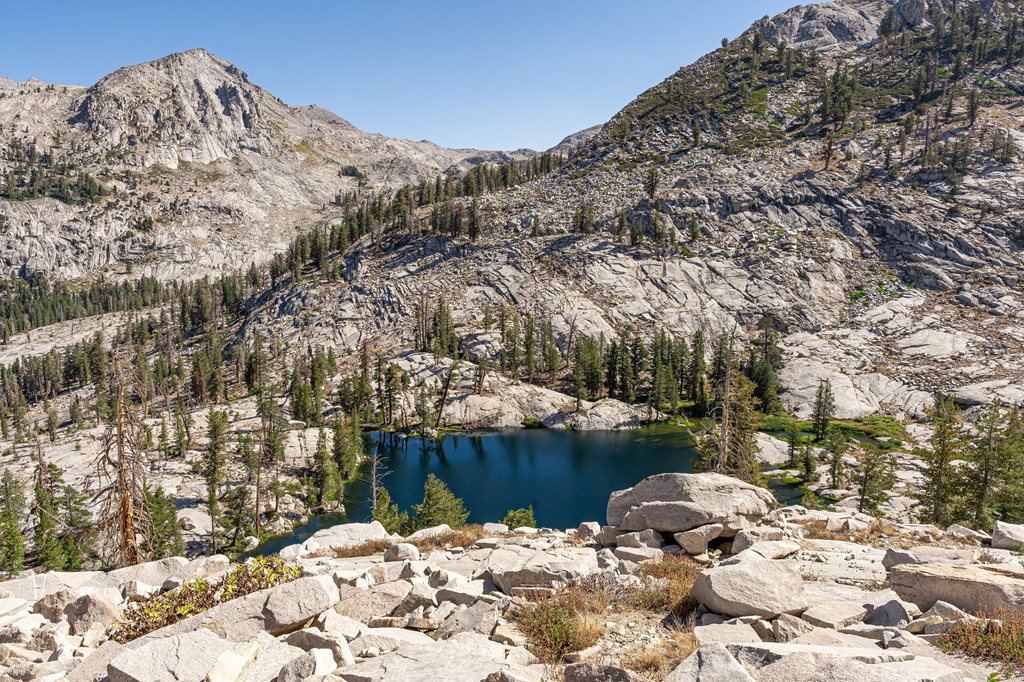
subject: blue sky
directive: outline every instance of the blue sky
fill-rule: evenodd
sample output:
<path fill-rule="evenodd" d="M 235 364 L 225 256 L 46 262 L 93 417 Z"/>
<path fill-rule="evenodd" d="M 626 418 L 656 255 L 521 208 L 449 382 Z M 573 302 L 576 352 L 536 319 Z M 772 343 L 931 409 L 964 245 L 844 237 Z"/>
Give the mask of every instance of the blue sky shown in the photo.
<path fill-rule="evenodd" d="M 114 69 L 200 46 L 246 70 L 250 79 L 292 105 L 315 104 L 326 107 L 365 130 L 403 138 L 431 140 L 445 146 L 493 149 L 548 148 L 572 132 L 604 122 L 642 91 L 719 45 L 722 37 L 735 37 L 761 16 L 781 12 L 798 0 L 640 0 L 633 2 L 603 0 L 427 1 L 398 0 L 310 2 L 220 1 L 121 2 L 38 0 L 8 3 L 4 10 L 4 37 L 0 44 L 0 74 L 20 81 L 32 76 L 48 82 L 89 85 Z"/>

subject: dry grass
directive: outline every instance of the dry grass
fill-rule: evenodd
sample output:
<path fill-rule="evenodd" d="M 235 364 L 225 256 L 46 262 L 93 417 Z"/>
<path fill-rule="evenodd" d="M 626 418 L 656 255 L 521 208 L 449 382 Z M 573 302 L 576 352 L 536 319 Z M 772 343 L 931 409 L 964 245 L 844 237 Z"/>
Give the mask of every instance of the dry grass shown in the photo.
<path fill-rule="evenodd" d="M 492 536 L 483 531 L 483 526 L 473 524 L 438 535 L 410 542 L 422 552 L 438 549 L 448 549 L 454 547 L 469 547 L 479 539 Z M 330 556 L 334 558 L 350 558 L 370 556 L 382 553 L 396 543 L 389 539 L 374 539 L 352 547 L 323 551 L 315 553 L 311 556 Z"/>
<path fill-rule="evenodd" d="M 903 534 L 888 520 L 875 520 L 870 523 L 867 529 L 852 532 L 847 530 L 839 531 L 832 531 L 827 529 L 827 522 L 812 520 L 798 523 L 804 528 L 804 535 L 805 539 L 828 540 L 850 542 L 876 547 L 889 548 L 908 548 L 921 543 Z"/>
<path fill-rule="evenodd" d="M 333 558 L 349 558 L 371 556 L 382 552 L 395 543 L 388 539 L 373 539 L 365 542 L 359 545 L 351 547 L 332 550 Z M 317 552 L 314 556 L 323 555 L 327 554 Z"/>
<path fill-rule="evenodd" d="M 975 561 L 980 564 L 1000 564 L 1004 562 L 996 555 L 988 549 L 984 549 L 975 557 Z"/>
<path fill-rule="evenodd" d="M 673 630 L 672 637 L 669 641 L 644 647 L 636 647 L 625 654 L 622 660 L 623 667 L 634 672 L 644 675 L 655 682 L 659 682 L 677 667 L 684 660 L 698 648 L 698 643 L 691 627 L 683 629 Z"/>
<path fill-rule="evenodd" d="M 959 653 L 969 657 L 999 664 L 1007 675 L 1024 673 L 1024 612 L 1010 609 L 1003 609 L 993 614 L 979 614 L 980 620 L 955 625 L 939 637 L 938 644 L 939 648 L 949 653 Z"/>
<path fill-rule="evenodd" d="M 478 540 L 492 535 L 484 532 L 482 525 L 470 524 L 446 533 L 412 542 L 420 551 L 427 551 L 437 549 L 447 549 L 453 547 L 469 547 Z"/>
<path fill-rule="evenodd" d="M 899 537 L 900 533 L 892 523 L 884 519 L 881 519 L 870 522 L 866 530 L 853 532 L 854 540 L 858 543 L 872 545 L 882 540 L 888 540 L 895 537 Z"/>
<path fill-rule="evenodd" d="M 629 603 L 632 607 L 646 611 L 667 611 L 678 617 L 682 617 L 693 611 L 698 605 L 691 595 L 691 588 L 703 568 L 687 556 L 673 555 L 666 555 L 661 562 L 641 564 L 639 576 L 644 584 L 630 596 Z"/>
<path fill-rule="evenodd" d="M 843 532 L 831 531 L 827 529 L 827 525 L 825 521 L 813 521 L 797 522 L 798 524 L 803 526 L 805 539 L 820 540 L 850 541 L 850 532 Z"/>
<path fill-rule="evenodd" d="M 579 610 L 579 604 L 575 596 L 567 592 L 562 592 L 554 597 L 514 607 L 509 612 L 509 616 L 527 638 L 529 650 L 543 662 L 549 664 L 559 662 L 566 654 L 584 649 L 596 643 L 604 633 L 603 625 L 595 618 Z"/>

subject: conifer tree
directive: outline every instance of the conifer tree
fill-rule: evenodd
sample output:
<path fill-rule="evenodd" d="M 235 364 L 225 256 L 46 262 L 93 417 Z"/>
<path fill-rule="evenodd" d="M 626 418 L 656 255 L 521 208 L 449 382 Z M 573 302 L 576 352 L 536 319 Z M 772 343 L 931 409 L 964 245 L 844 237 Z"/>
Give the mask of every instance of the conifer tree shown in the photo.
<path fill-rule="evenodd" d="M 335 416 L 333 439 L 333 459 L 340 478 L 342 482 L 349 480 L 355 475 L 362 455 L 362 447 L 361 438 L 354 422 L 346 418 L 345 414 L 339 410 Z"/>
<path fill-rule="evenodd" d="M 923 500 L 929 520 L 943 528 L 949 525 L 954 517 L 954 507 L 960 488 L 958 475 L 953 462 L 964 457 L 965 441 L 959 411 L 952 399 L 937 392 L 930 413 L 934 431 L 931 441 L 931 449 L 917 448 L 914 453 L 925 461 Z"/>
<path fill-rule="evenodd" d="M 829 468 L 830 484 L 831 488 L 838 488 L 842 486 L 845 480 L 845 466 L 843 457 L 849 447 L 847 442 L 841 431 L 834 427 L 830 427 L 826 440 L 826 448 Z"/>
<path fill-rule="evenodd" d="M 823 440 L 827 434 L 831 421 L 835 415 L 836 406 L 830 379 L 820 380 L 812 410 L 812 419 L 814 426 L 815 440 Z"/>
<path fill-rule="evenodd" d="M 955 471 L 963 481 L 957 486 L 963 493 L 963 511 L 957 515 L 976 529 L 989 529 L 996 518 L 1015 522 L 1018 511 L 1013 501 L 1019 496 L 1021 480 L 1024 475 L 1024 420 L 1019 409 L 1007 410 L 997 401 L 982 411 L 974 425 L 976 434 L 966 443 L 965 464 Z"/>
<path fill-rule="evenodd" d="M 252 506 L 252 494 L 247 485 L 236 485 L 229 490 L 224 499 L 224 509 L 223 518 L 225 527 L 230 533 L 230 539 L 225 538 L 227 546 L 232 548 L 236 551 L 244 550 L 243 539 L 251 534 L 253 517 L 251 512 Z"/>
<path fill-rule="evenodd" d="M 469 515 L 461 498 L 456 498 L 446 484 L 431 473 L 424 484 L 424 499 L 419 505 L 413 505 L 412 510 L 415 515 L 413 522 L 414 529 L 420 529 L 445 524 L 454 529 L 462 527 L 465 523 Z"/>
<path fill-rule="evenodd" d="M 184 545 L 180 525 L 178 521 L 174 500 L 167 496 L 162 488 L 158 486 L 147 491 L 153 529 L 149 544 L 149 552 L 152 559 L 159 559 L 184 555 Z"/>
<path fill-rule="evenodd" d="M 316 449 L 314 453 L 312 470 L 313 474 L 312 480 L 316 491 L 316 506 L 323 507 L 333 503 L 340 503 L 343 498 L 343 489 L 336 462 L 328 450 L 326 440 L 326 433 L 321 426 L 318 435 Z"/>
<path fill-rule="evenodd" d="M 886 491 L 890 489 L 895 481 L 896 460 L 892 454 L 884 452 L 872 446 L 867 446 L 860 458 L 860 468 L 856 477 L 859 490 L 858 511 L 862 513 L 875 510 L 883 502 L 887 499 Z"/>
<path fill-rule="evenodd" d="M 376 493 L 375 502 L 372 514 L 374 520 L 380 522 L 388 533 L 394 533 L 405 534 L 409 529 L 409 512 L 401 511 L 397 505 L 391 501 L 390 495 L 385 487 L 379 486 Z"/>
<path fill-rule="evenodd" d="M 211 409 L 208 418 L 208 443 L 204 452 L 203 465 L 203 476 L 207 487 L 208 507 L 211 520 L 211 548 L 215 554 L 218 550 L 218 540 L 217 527 L 220 521 L 220 516 L 218 500 L 220 489 L 223 484 L 226 464 L 228 432 L 228 421 L 226 412 Z"/>
<path fill-rule="evenodd" d="M 689 395 L 694 404 L 694 408 L 698 416 L 703 416 L 707 414 L 710 408 L 706 388 L 706 354 L 704 334 L 702 330 L 698 330 L 695 334 L 692 346 L 691 367 L 689 373 L 690 384 L 689 389 Z"/>
<path fill-rule="evenodd" d="M 21 525 L 25 507 L 25 498 L 23 484 L 6 468 L 0 480 L 0 571 L 13 574 L 19 572 L 24 569 L 25 545 Z"/>

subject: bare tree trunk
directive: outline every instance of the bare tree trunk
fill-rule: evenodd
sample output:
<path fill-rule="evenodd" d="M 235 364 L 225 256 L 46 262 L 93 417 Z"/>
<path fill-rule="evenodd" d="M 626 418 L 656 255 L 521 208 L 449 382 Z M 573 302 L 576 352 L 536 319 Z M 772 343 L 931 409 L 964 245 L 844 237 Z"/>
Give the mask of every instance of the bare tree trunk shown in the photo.
<path fill-rule="evenodd" d="M 460 360 L 455 360 L 451 366 L 450 366 L 444 381 L 443 391 L 439 403 L 437 418 L 435 424 L 435 429 L 439 429 L 441 425 L 445 406 L 455 374 L 460 364 Z"/>

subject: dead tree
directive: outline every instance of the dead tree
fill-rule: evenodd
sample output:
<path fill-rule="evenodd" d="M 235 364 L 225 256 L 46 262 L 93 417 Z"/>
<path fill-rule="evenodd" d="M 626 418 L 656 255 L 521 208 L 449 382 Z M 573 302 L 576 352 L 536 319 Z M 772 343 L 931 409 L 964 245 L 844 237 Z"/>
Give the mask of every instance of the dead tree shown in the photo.
<path fill-rule="evenodd" d="M 103 447 L 96 461 L 99 489 L 95 497 L 98 501 L 100 510 L 97 526 L 100 533 L 102 550 L 108 563 L 114 566 L 128 566 L 138 564 L 148 556 L 153 531 L 146 492 L 145 453 L 140 442 L 143 425 L 133 399 L 144 389 L 134 369 L 126 363 L 115 358 L 111 379 L 111 391 L 114 398 L 114 411 L 103 438 Z"/>

